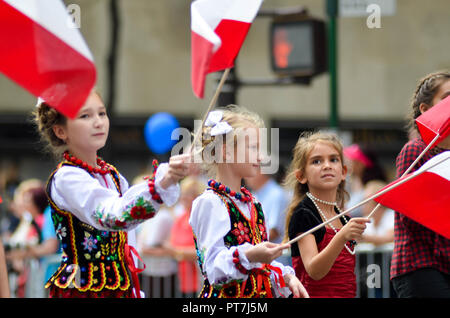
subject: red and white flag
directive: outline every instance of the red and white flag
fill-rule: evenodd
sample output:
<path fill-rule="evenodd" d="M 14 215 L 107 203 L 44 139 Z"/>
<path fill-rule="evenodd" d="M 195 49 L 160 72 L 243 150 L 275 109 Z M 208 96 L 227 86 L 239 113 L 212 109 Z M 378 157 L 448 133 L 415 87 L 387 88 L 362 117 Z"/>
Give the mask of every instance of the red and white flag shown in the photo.
<path fill-rule="evenodd" d="M 79 31 L 75 26 L 64 5 L 61 0 L 0 0 L 0 71 L 34 95 L 41 98 L 65 115 L 73 118 L 84 103 L 96 81 L 96 71 L 92 55 Z"/>
<path fill-rule="evenodd" d="M 435 144 L 438 144 L 450 134 L 450 95 L 432 107 L 417 118 L 416 119 L 416 123 L 419 131 L 425 143 L 428 144 L 438 135 L 440 136 L 435 142 Z"/>
<path fill-rule="evenodd" d="M 205 79 L 207 74 L 229 68 L 234 66 L 234 61 L 239 51 L 252 23 L 258 12 L 263 0 L 196 0 L 191 5 L 191 81 L 194 94 L 199 98 L 203 98 L 204 94 Z"/>
<path fill-rule="evenodd" d="M 378 192 L 382 192 L 385 189 L 403 181 L 409 177 L 409 180 L 384 193 L 373 199 L 382 205 L 399 212 L 434 231 L 450 239 L 450 151 L 445 151 L 426 162 L 420 169 L 393 182 Z"/>

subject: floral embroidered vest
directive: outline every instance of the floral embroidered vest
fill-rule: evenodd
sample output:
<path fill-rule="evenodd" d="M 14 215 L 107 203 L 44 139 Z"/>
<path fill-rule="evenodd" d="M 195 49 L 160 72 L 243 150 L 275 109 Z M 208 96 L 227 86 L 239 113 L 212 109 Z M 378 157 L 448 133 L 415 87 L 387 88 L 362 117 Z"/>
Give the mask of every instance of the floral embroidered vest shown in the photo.
<path fill-rule="evenodd" d="M 68 288 L 75 288 L 82 292 L 88 291 L 99 292 L 105 289 L 110 290 L 120 290 L 124 291 L 130 288 L 130 279 L 124 257 L 124 249 L 127 242 L 127 233 L 122 231 L 112 232 L 99 230 L 81 221 L 69 211 L 61 210 L 52 200 L 50 194 L 51 184 L 54 174 L 64 165 L 73 165 L 63 161 L 51 175 L 47 184 L 47 193 L 51 209 L 52 218 L 57 236 L 61 243 L 63 251 L 61 265 L 44 286 L 48 288 L 53 285 L 63 289 Z M 117 191 L 121 194 L 119 178 L 117 170 L 113 169 L 111 172 Z"/>
<path fill-rule="evenodd" d="M 251 270 L 247 280 L 232 280 L 224 284 L 210 284 L 207 278 L 203 265 L 204 256 L 202 252 L 198 250 L 196 238 L 194 234 L 194 238 L 199 266 L 204 277 L 204 283 L 199 297 L 204 298 L 258 298 L 271 296 L 270 275 L 270 269 L 255 269 Z M 224 243 L 227 248 L 240 245 L 246 242 L 255 245 L 267 240 L 267 235 L 263 211 L 259 202 L 254 202 L 254 208 L 252 212 L 256 214 L 255 221 L 255 227 L 252 229 L 251 222 L 239 209 L 230 197 L 212 188 L 207 189 L 213 191 L 221 198 L 227 208 L 229 214 L 231 227 L 230 231 L 224 236 Z"/>

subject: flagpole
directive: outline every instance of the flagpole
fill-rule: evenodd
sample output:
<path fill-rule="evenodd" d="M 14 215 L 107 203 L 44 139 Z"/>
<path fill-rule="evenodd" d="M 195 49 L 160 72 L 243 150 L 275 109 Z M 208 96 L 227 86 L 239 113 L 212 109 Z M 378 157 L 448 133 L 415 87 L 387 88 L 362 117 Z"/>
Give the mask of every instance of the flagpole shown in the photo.
<path fill-rule="evenodd" d="M 204 116 L 202 120 L 201 126 L 199 128 L 195 135 L 190 150 L 191 155 L 192 153 L 194 148 L 197 141 L 201 135 L 202 133 L 202 129 L 209 113 L 212 109 L 216 103 L 219 95 L 226 80 L 230 72 L 231 68 L 227 68 L 223 73 L 215 92 L 212 98 Z"/>
<path fill-rule="evenodd" d="M 387 192 L 408 181 L 418 176 L 439 164 L 450 158 L 445 156 L 444 158 L 423 170 L 416 173 L 410 175 L 396 183 L 395 183 L 381 191 L 375 194 L 363 201 L 335 216 L 327 221 L 322 223 L 311 229 L 303 233 L 291 240 L 286 243 L 290 245 L 298 241 L 304 237 L 321 228 L 357 208 L 382 195 Z"/>
<path fill-rule="evenodd" d="M 408 174 L 415 166 L 418 162 L 425 154 L 434 144 L 438 139 L 440 136 L 440 134 L 437 134 L 434 138 L 428 145 L 415 160 L 402 175 L 400 178 L 401 178 Z M 367 217 L 367 218 L 371 218 L 372 216 L 381 205 L 379 202 L 377 205 L 370 213 Z"/>

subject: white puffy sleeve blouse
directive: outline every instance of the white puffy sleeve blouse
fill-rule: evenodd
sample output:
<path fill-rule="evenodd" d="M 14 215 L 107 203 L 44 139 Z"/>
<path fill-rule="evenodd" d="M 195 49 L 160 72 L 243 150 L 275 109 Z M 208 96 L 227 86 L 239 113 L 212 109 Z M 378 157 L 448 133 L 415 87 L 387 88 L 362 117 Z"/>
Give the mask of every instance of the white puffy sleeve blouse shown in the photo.
<path fill-rule="evenodd" d="M 122 196 L 117 191 L 114 180 L 110 174 L 103 175 L 95 174 L 93 178 L 86 170 L 71 166 L 62 166 L 54 175 L 50 190 L 51 199 L 60 209 L 71 212 L 80 220 L 100 230 L 113 231 L 130 231 L 149 218 L 144 216 L 145 213 L 156 213 L 161 205 L 151 198 L 147 182 L 143 182 L 131 187 L 123 176 L 119 174 L 119 179 Z M 168 164 L 164 163 L 159 166 L 155 178 L 155 189 L 165 204 L 169 206 L 175 204 L 180 194 L 179 184 L 175 184 L 166 189 L 161 188 L 160 183 L 168 168 Z"/>

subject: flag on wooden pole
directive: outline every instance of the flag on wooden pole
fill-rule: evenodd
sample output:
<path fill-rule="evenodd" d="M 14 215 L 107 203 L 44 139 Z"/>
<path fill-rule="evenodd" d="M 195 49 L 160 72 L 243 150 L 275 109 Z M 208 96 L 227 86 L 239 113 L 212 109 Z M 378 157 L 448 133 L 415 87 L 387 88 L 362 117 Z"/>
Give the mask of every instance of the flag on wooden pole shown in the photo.
<path fill-rule="evenodd" d="M 412 174 L 417 176 L 375 198 L 375 201 L 398 212 L 403 214 L 430 229 L 450 239 L 450 151 L 446 151 L 429 160 L 420 168 Z M 407 175 L 393 182 L 379 191 L 379 192 L 411 176 Z"/>
<path fill-rule="evenodd" d="M 203 98 L 206 75 L 210 73 L 233 67 L 235 58 L 239 52 L 252 23 L 257 14 L 263 0 L 196 0 L 191 5 L 191 81 L 194 94 L 199 98 Z"/>
<path fill-rule="evenodd" d="M 433 147 L 438 144 L 450 134 L 450 95 L 418 117 L 415 121 L 422 138 L 427 145 L 425 148 L 407 169 L 401 177 L 403 177 L 409 173 L 426 153 Z M 379 203 L 370 213 L 367 218 L 370 218 L 376 211 L 380 205 Z"/>
<path fill-rule="evenodd" d="M 435 142 L 435 144 L 438 144 L 450 134 L 450 95 L 432 107 L 425 112 L 416 119 L 416 123 L 419 131 L 425 143 L 428 144 L 438 135 L 440 136 Z"/>
<path fill-rule="evenodd" d="M 96 78 L 96 71 L 92 55 L 79 31 L 74 25 L 61 0 L 0 0 L 0 71 L 34 95 L 40 97 L 53 107 L 65 115 L 72 118 L 76 116 L 95 84 Z"/>

